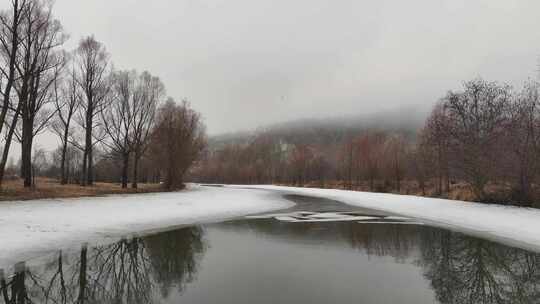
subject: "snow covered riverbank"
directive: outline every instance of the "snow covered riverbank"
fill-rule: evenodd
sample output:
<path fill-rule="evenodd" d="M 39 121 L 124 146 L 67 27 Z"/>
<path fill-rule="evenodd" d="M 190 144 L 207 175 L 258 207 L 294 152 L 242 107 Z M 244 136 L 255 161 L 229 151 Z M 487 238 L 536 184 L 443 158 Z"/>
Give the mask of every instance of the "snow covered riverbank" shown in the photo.
<path fill-rule="evenodd" d="M 74 246 L 87 242 L 108 242 L 137 232 L 164 229 L 176 226 L 217 221 L 255 213 L 277 210 L 294 205 L 277 195 L 259 191 L 231 189 L 216 187 L 205 187 L 191 186 L 189 190 L 181 192 L 161 193 L 69 199 L 0 202 L 0 268 L 7 267 L 17 262 L 36 257 L 46 252 L 60 248 Z"/>
<path fill-rule="evenodd" d="M 267 212 L 290 207 L 294 204 L 284 198 L 282 194 L 294 194 L 332 199 L 354 206 L 376 210 L 416 219 L 427 224 L 446 228 L 497 241 L 509 245 L 540 252 L 540 210 L 523 208 L 498 206 L 411 196 L 347 191 L 339 190 L 283 187 L 273 186 L 241 186 L 205 187 L 191 185 L 187 191 L 172 193 L 162 193 L 70 199 L 6 202 L 0 203 L 0 268 L 8 267 L 19 261 L 27 260 L 58 249 L 79 246 L 83 243 L 106 243 L 114 241 L 120 237 L 160 230 L 166 230 L 179 226 L 219 221 L 251 214 Z"/>
<path fill-rule="evenodd" d="M 427 224 L 445 228 L 500 242 L 509 245 L 535 251 L 540 252 L 540 209 L 534 209 L 509 206 L 493 205 L 414 196 L 363 192 L 328 189 L 302 188 L 275 186 L 250 186 L 237 185 L 228 187 L 239 189 L 240 188 L 259 189 L 286 194 L 294 194 L 332 199 L 351 205 L 395 214 L 417 219 Z"/>

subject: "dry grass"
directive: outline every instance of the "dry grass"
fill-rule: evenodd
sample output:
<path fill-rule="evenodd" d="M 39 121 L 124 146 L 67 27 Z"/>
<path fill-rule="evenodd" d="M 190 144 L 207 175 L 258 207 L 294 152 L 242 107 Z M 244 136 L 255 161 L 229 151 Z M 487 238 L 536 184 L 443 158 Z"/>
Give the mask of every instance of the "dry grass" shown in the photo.
<path fill-rule="evenodd" d="M 95 183 L 95 185 L 90 187 L 84 187 L 77 185 L 60 185 L 58 181 L 54 179 L 42 178 L 37 178 L 35 189 L 24 189 L 22 180 L 18 179 L 8 180 L 4 182 L 0 191 L 0 201 L 19 200 L 25 200 L 51 198 L 63 198 L 80 197 L 97 196 L 109 194 L 147 193 L 152 192 L 160 192 L 165 190 L 158 184 L 146 184 L 140 183 L 137 189 L 122 189 L 120 184 L 106 183 Z"/>
<path fill-rule="evenodd" d="M 436 180 L 431 180 L 426 183 L 425 188 L 426 191 L 425 196 L 430 197 L 441 197 L 455 200 L 470 201 L 477 201 L 469 185 L 463 182 L 457 183 L 453 183 L 450 187 L 450 191 L 447 195 L 445 192 L 442 196 L 437 193 L 437 187 Z M 406 180 L 401 182 L 401 191 L 398 192 L 394 189 L 393 184 L 385 185 L 383 181 L 379 180 L 375 182 L 375 187 L 374 192 L 378 192 L 400 194 L 422 196 L 424 196 L 421 189 L 416 181 Z M 343 181 L 326 181 L 322 188 L 339 189 L 347 189 L 348 187 L 347 183 Z M 370 192 L 370 188 L 368 183 L 364 181 L 360 181 L 359 183 L 354 182 L 353 189 L 351 190 Z M 316 182 L 310 182 L 303 186 L 308 187 L 321 187 L 320 183 Z M 493 190 L 489 186 L 487 190 Z"/>

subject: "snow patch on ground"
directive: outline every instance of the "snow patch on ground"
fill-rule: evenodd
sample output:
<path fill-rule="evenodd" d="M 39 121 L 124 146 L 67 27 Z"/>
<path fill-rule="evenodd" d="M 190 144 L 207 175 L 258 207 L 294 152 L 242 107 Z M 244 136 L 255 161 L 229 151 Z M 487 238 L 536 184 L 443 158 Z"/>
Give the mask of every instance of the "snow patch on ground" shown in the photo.
<path fill-rule="evenodd" d="M 227 187 L 239 189 L 243 188 L 267 190 L 284 194 L 292 194 L 331 199 L 358 207 L 381 211 L 418 220 L 423 223 L 441 227 L 500 242 L 509 245 L 540 252 L 540 210 L 536 209 L 508 206 L 483 204 L 468 202 L 415 196 L 362 192 L 330 189 L 302 188 L 263 185 L 257 186 L 234 185 Z"/>
<path fill-rule="evenodd" d="M 182 192 L 160 193 L 86 198 L 4 202 L 0 204 L 0 268 L 9 267 L 17 262 L 33 258 L 56 249 L 74 246 L 87 242 L 98 243 L 116 240 L 121 237 L 135 233 L 162 230 L 177 226 L 219 221 L 252 214 L 288 208 L 294 204 L 277 195 L 260 191 L 209 187 L 190 186 L 188 190 Z"/>

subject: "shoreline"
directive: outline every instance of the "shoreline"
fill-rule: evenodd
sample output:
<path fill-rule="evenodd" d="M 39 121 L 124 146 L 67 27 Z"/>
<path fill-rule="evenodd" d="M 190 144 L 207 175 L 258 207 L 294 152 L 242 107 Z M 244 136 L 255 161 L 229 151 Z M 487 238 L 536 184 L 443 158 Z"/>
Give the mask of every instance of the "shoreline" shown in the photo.
<path fill-rule="evenodd" d="M 59 249 L 77 247 L 85 243 L 103 242 L 107 243 L 126 236 L 159 230 L 167 230 L 171 227 L 215 222 L 247 215 L 278 210 L 290 207 L 293 203 L 273 193 L 258 191 L 188 186 L 187 190 L 179 192 L 151 193 L 144 193 L 133 195 L 106 196 L 102 198 L 91 197 L 32 200 L 10 203 L 0 204 L 0 237 L 3 247 L 0 253 L 0 269 L 23 260 L 29 260 Z"/>
<path fill-rule="evenodd" d="M 21 179 L 5 181 L 0 190 L 0 202 L 23 201 L 50 199 L 80 198 L 93 197 L 101 197 L 109 195 L 120 195 L 152 193 L 166 193 L 179 191 L 184 189 L 170 190 L 165 189 L 159 184 L 138 183 L 138 188 L 121 188 L 120 183 L 97 182 L 91 186 L 83 186 L 76 184 L 71 184 L 61 185 L 57 180 L 40 178 L 35 188 L 23 188 Z"/>

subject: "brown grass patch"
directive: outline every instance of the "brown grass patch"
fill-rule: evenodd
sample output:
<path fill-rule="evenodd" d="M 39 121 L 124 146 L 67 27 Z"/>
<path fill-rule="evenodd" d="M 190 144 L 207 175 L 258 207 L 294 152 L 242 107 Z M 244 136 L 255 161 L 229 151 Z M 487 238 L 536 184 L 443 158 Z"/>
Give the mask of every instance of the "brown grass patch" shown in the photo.
<path fill-rule="evenodd" d="M 37 178 L 35 187 L 31 189 L 24 188 L 22 180 L 18 179 L 8 180 L 4 182 L 0 191 L 0 201 L 21 200 L 26 200 L 52 198 L 65 198 L 82 197 L 97 196 L 109 194 L 120 194 L 141 193 L 160 192 L 165 191 L 160 184 L 152 184 L 138 183 L 138 189 L 126 188 L 128 189 L 122 189 L 120 184 L 96 182 L 94 186 L 83 187 L 79 185 L 72 184 L 68 185 L 61 185 L 57 180 L 48 178 Z"/>

